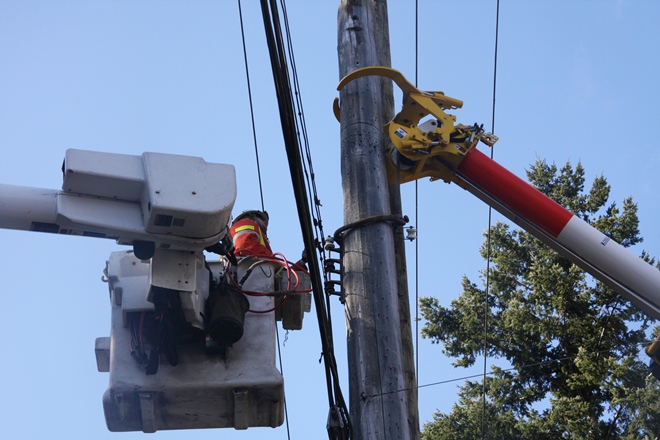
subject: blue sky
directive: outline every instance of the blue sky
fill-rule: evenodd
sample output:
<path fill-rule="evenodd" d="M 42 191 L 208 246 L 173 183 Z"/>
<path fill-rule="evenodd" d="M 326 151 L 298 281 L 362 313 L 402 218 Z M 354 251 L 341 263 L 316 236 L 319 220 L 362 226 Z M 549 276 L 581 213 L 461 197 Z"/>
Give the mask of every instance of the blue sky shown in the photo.
<path fill-rule="evenodd" d="M 0 1 L 0 112 L 0 183 L 58 189 L 61 184 L 60 167 L 67 147 L 132 154 L 150 151 L 191 155 L 236 166 L 238 191 L 235 213 L 260 205 L 237 8 L 235 1 L 104 1 Z M 501 138 L 494 150 L 495 159 L 520 177 L 537 157 L 559 164 L 582 161 L 589 181 L 602 173 L 612 185 L 611 202 L 633 195 L 639 205 L 640 229 L 645 241 L 633 251 L 660 255 L 660 233 L 655 226 L 660 216 L 660 151 L 654 147 L 660 103 L 657 73 L 660 69 L 660 4 L 657 1 L 501 1 L 495 132 Z M 0 323 L 1 438 L 136 438 L 142 433 L 112 434 L 106 430 L 100 398 L 108 385 L 108 374 L 95 371 L 94 338 L 109 335 L 110 307 L 101 272 L 110 253 L 123 248 L 112 241 L 0 230 L 0 274 L 4 316 Z M 439 90 L 466 103 L 455 113 L 460 123 L 480 122 L 491 129 L 495 22 L 495 1 L 420 1 L 418 85 L 422 89 Z M 339 170 L 339 125 L 331 114 L 338 81 L 336 34 L 338 1 L 288 1 L 288 14 L 326 234 L 342 226 L 341 176 Z M 465 273 L 475 282 L 484 264 L 477 252 L 488 220 L 488 207 L 459 188 L 439 182 L 419 181 L 419 295 L 436 296 L 446 305 L 460 293 L 460 278 Z M 303 249 L 282 140 L 258 2 L 242 2 L 265 202 L 272 219 L 269 234 L 274 249 L 295 260 Z M 307 314 L 304 330 L 290 333 L 282 350 L 291 438 L 324 438 L 327 407 L 316 318 Z M 393 66 L 415 81 L 414 0 L 388 1 Z M 423 385 L 481 372 L 453 368 L 438 346 L 419 339 L 419 383 Z M 233 431 L 157 432 L 157 438 L 287 439 L 286 427 Z M 435 408 L 450 411 L 459 381 L 420 389 L 420 419 L 429 421 Z M 347 397 L 343 311 L 337 300 L 333 302 L 333 318 L 337 353 Z M 403 211 L 415 221 L 414 184 L 403 187 Z M 414 280 L 415 244 L 407 245 L 410 279 Z"/>

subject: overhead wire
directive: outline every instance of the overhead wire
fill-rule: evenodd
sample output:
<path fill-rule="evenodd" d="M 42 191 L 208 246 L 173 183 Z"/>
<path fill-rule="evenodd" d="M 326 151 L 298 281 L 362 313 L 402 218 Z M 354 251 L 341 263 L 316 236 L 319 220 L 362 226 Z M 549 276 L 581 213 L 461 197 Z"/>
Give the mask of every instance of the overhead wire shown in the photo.
<path fill-rule="evenodd" d="M 299 85 L 296 66 L 285 0 L 280 0 L 281 7 L 283 12 L 289 62 L 292 74 L 296 113 L 298 138 L 302 137 L 298 144 L 300 157 L 305 158 L 301 162 L 302 168 L 305 178 L 307 192 L 312 194 L 313 200 L 308 202 L 315 233 L 314 241 L 319 247 L 324 235 L 320 209 L 321 205 L 317 190 L 312 161 L 310 146 L 307 134 L 301 91 Z M 325 301 L 327 327 L 328 331 L 327 336 L 331 342 L 333 367 L 329 370 L 333 378 L 333 384 L 335 395 L 339 397 L 340 406 L 345 413 L 349 434 L 351 430 L 347 410 L 339 384 L 337 368 L 334 358 L 334 351 L 332 339 L 332 323 L 330 301 Z M 325 281 L 330 280 L 330 275 L 326 270 L 324 251 L 317 254 L 320 261 Z"/>
<path fill-rule="evenodd" d="M 261 0 L 261 6 L 276 92 L 285 148 L 287 155 L 298 215 L 301 228 L 313 291 L 313 295 L 321 337 L 322 357 L 326 371 L 326 382 L 331 416 L 338 415 L 337 425 L 328 426 L 328 436 L 332 439 L 346 439 L 352 437 L 352 425 L 339 383 L 339 378 L 332 339 L 328 310 L 328 306 L 321 281 L 318 259 L 320 242 L 315 235 L 315 227 L 318 229 L 320 221 L 312 217 L 307 188 L 300 144 L 298 137 L 300 133 L 298 124 L 304 125 L 303 111 L 299 109 L 300 119 L 296 119 L 295 111 L 285 47 L 282 36 L 282 32 L 276 0 Z M 292 57 L 291 40 L 289 34 L 289 56 Z M 283 11 L 287 11 L 282 0 Z M 317 198 L 315 194 L 315 205 L 317 205 Z M 297 79 L 293 82 L 297 86 Z"/>
<path fill-rule="evenodd" d="M 237 0 L 241 33 L 247 87 L 253 137 L 254 148 L 261 206 L 261 210 L 265 212 L 265 207 L 262 182 L 258 147 L 254 114 L 254 109 L 252 97 L 250 78 L 243 17 L 241 4 L 241 0 Z M 277 347 L 279 363 L 279 368 L 282 375 L 284 377 L 283 365 L 279 332 L 275 328 L 277 343 Z M 284 402 L 284 409 L 285 421 L 287 432 L 287 439 L 291 438 L 288 414 L 288 405 L 285 397 Z M 286 295 L 278 304 L 269 310 L 261 311 L 250 310 L 254 313 L 265 313 L 273 311 L 282 306 L 286 299 Z M 277 326 L 276 322 L 274 325 Z"/>
<path fill-rule="evenodd" d="M 417 232 L 417 238 L 415 241 L 415 325 L 415 372 L 416 384 L 419 385 L 419 302 L 419 193 L 418 180 L 415 178 L 415 228 Z M 418 87 L 419 53 L 419 1 L 415 0 L 415 87 Z"/>
<path fill-rule="evenodd" d="M 488 346 L 488 317 L 490 309 L 489 304 L 490 275 L 491 249 L 492 206 L 488 206 L 488 218 L 486 260 L 486 270 L 484 300 L 484 320 L 483 349 L 484 353 L 483 368 L 482 395 L 482 415 L 481 426 L 482 438 L 486 439 L 486 404 L 487 386 L 486 382 L 487 374 Z M 494 56 L 493 77 L 492 108 L 491 117 L 491 133 L 495 134 L 496 85 L 497 81 L 497 64 L 498 46 L 499 24 L 499 8 L 500 2 L 497 0 L 496 5 L 495 34 Z M 494 157 L 494 146 L 491 146 L 490 155 L 491 161 Z"/>
<path fill-rule="evenodd" d="M 417 232 L 417 237 L 415 240 L 415 301 L 416 305 L 415 310 L 415 377 L 416 383 L 419 388 L 419 337 L 420 333 L 419 328 L 420 317 L 419 302 L 419 202 L 418 181 L 415 179 L 415 228 Z"/>
<path fill-rule="evenodd" d="M 483 345 L 484 355 L 483 374 L 468 377 L 483 377 L 482 390 L 482 421 L 481 425 L 482 439 L 486 436 L 485 416 L 486 408 L 486 378 L 488 374 L 487 369 L 488 321 L 488 313 L 489 309 L 488 302 L 489 293 L 490 253 L 490 231 L 492 223 L 492 207 L 488 207 L 488 215 L 487 254 L 486 285 L 484 299 L 484 326 Z M 419 354 L 418 339 L 419 331 L 418 327 L 419 317 L 418 272 L 419 240 L 417 240 L 415 247 L 415 294 L 416 304 L 415 327 L 416 338 L 415 343 L 415 359 L 417 387 L 422 388 L 430 385 L 419 385 Z M 494 134 L 495 124 L 495 115 L 497 59 L 499 24 L 499 0 L 497 0 L 496 11 L 495 47 L 494 62 L 492 106 L 491 131 Z M 419 7 L 418 0 L 415 0 L 415 86 L 418 87 L 419 26 Z M 415 179 L 415 214 L 416 228 L 419 236 L 418 189 L 418 181 Z M 436 384 L 445 383 L 463 379 L 453 379 L 453 380 L 438 382 Z M 493 159 L 494 149 L 491 147 L 490 158 Z"/>
<path fill-rule="evenodd" d="M 309 203 L 310 210 L 315 233 L 315 243 L 322 243 L 325 236 L 320 208 L 321 204 L 316 185 L 311 153 L 306 124 L 301 91 L 299 85 L 297 71 L 289 25 L 286 4 L 285 0 L 280 0 L 280 5 L 283 11 L 284 23 L 287 44 L 289 65 L 292 73 L 291 77 L 293 81 L 294 102 L 297 133 L 298 137 L 303 137 L 298 144 L 300 156 L 305 159 L 301 161 L 303 173 L 305 177 L 306 191 L 313 196 Z M 318 256 L 321 263 L 320 267 L 323 268 L 324 281 L 330 281 L 330 276 L 325 269 L 325 254 L 321 251 Z M 331 328 L 331 312 L 330 303 L 326 301 L 326 312 L 328 321 Z"/>
<path fill-rule="evenodd" d="M 253 137 L 253 141 L 255 152 L 256 165 L 257 171 L 262 211 L 265 211 L 260 165 L 255 122 L 252 96 L 247 54 L 246 43 L 244 28 L 244 24 L 241 5 L 241 0 L 238 0 L 238 8 L 243 50 L 247 87 L 251 119 Z"/>
<path fill-rule="evenodd" d="M 301 163 L 303 172 L 305 176 L 305 180 L 307 192 L 313 196 L 309 203 L 315 234 L 314 238 L 316 243 L 322 243 L 325 236 L 323 229 L 323 223 L 321 213 L 321 203 L 317 190 L 309 140 L 306 125 L 301 91 L 299 85 L 297 71 L 287 13 L 286 3 L 284 0 L 280 0 L 281 7 L 283 12 L 288 54 L 289 64 L 291 68 L 296 111 L 298 135 L 302 136 L 302 140 L 299 144 L 299 149 L 300 155 L 305 159 Z M 318 256 L 323 273 L 324 280 L 325 284 L 331 281 L 330 273 L 326 270 L 325 257 L 324 252 L 319 252 Z M 328 328 L 332 329 L 332 318 L 330 302 L 326 301 L 325 303 Z M 330 332 L 329 337 L 332 342 L 332 333 Z"/>
<path fill-rule="evenodd" d="M 561 358 L 528 364 L 518 367 L 511 367 L 499 370 L 502 372 L 517 371 L 560 362 L 570 361 L 584 355 L 583 353 L 578 355 L 566 356 Z M 433 382 L 417 386 L 418 389 L 447 384 L 470 379 L 483 377 L 482 373 L 470 375 Z M 411 391 L 407 388 L 402 388 L 381 393 L 364 396 L 365 399 L 368 399 L 396 393 Z M 598 355 L 615 351 L 615 349 L 602 349 L 604 350 L 592 351 L 586 354 Z M 647 341 L 642 341 L 637 343 L 637 345 L 647 345 L 654 342 L 652 339 Z M 489 372 L 486 376 L 494 376 L 497 372 Z"/>
<path fill-rule="evenodd" d="M 324 236 L 320 210 L 321 204 L 318 195 L 314 175 L 310 148 L 308 140 L 301 93 L 298 81 L 297 71 L 288 21 L 286 5 L 285 0 L 280 0 L 284 18 L 289 64 L 291 68 L 295 100 L 293 100 L 295 110 L 294 119 L 298 143 L 298 155 L 306 160 L 300 160 L 301 169 L 305 177 L 306 190 L 313 195 L 313 201 L 308 201 L 307 205 L 310 209 L 310 214 L 315 233 L 314 242 L 318 249 Z M 331 318 L 329 301 L 325 301 L 327 327 L 328 331 L 327 335 L 332 345 Z M 336 364 L 331 369 L 331 373 L 334 378 L 333 384 L 336 395 L 342 395 L 339 385 Z M 326 280 L 330 277 L 325 271 L 324 252 L 316 254 L 320 260 Z M 348 412 L 344 402 L 343 404 L 347 416 Z M 334 350 L 331 356 L 334 363 Z M 275 4 L 274 0 L 271 0 L 271 4 Z M 281 30 L 277 33 L 281 36 Z M 343 402 L 343 397 L 339 400 Z M 302 142 L 300 137 L 302 134 Z"/>

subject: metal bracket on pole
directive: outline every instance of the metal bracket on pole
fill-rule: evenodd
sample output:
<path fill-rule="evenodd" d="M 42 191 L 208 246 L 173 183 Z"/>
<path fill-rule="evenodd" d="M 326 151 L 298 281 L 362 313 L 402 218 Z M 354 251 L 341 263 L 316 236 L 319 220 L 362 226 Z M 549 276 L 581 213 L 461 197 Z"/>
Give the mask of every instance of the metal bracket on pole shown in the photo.
<path fill-rule="evenodd" d="M 407 216 L 393 215 L 379 215 L 362 219 L 345 225 L 339 228 L 333 235 L 333 240 L 341 245 L 346 234 L 351 230 L 373 224 L 378 223 L 388 223 L 393 227 L 400 227 L 408 223 L 409 219 Z"/>
<path fill-rule="evenodd" d="M 338 275 L 339 279 L 327 279 L 324 284 L 324 289 L 327 296 L 336 295 L 340 297 L 340 301 L 343 305 L 345 302 L 345 296 L 342 283 L 343 269 L 342 259 L 343 253 L 341 243 L 338 244 L 333 237 L 327 237 L 324 241 L 324 250 L 328 252 L 328 256 L 331 257 L 333 252 L 337 254 L 337 258 L 326 258 L 324 262 L 324 269 L 326 273 Z M 335 291 L 336 286 L 339 286 L 339 291 Z"/>
<path fill-rule="evenodd" d="M 345 225 L 340 228 L 334 233 L 332 237 L 327 237 L 324 242 L 324 248 L 329 254 L 332 252 L 339 253 L 338 258 L 326 258 L 324 266 L 325 271 L 339 276 L 339 280 L 326 280 L 325 285 L 325 291 L 327 295 L 339 295 L 341 304 L 345 304 L 345 294 L 342 283 L 343 267 L 343 243 L 345 235 L 352 230 L 372 224 L 379 223 L 388 223 L 393 227 L 401 227 L 409 222 L 408 216 L 390 215 L 381 215 L 367 218 Z M 341 289 L 338 293 L 335 289 L 336 285 Z"/>

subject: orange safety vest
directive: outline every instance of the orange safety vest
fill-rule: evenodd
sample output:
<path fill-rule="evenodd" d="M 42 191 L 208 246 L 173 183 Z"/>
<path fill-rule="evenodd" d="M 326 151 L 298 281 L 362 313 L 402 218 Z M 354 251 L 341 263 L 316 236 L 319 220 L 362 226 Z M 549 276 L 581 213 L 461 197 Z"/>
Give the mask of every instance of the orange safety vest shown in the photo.
<path fill-rule="evenodd" d="M 234 223 L 231 227 L 229 231 L 234 244 L 234 252 L 236 256 L 272 257 L 273 253 L 270 247 L 268 240 L 256 221 L 249 218 L 244 218 Z"/>

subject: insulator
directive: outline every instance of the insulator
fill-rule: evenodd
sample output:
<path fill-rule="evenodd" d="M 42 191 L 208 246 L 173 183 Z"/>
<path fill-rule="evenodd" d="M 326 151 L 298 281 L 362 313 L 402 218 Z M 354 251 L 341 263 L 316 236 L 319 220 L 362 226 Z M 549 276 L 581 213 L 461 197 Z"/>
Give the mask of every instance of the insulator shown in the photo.
<path fill-rule="evenodd" d="M 336 248 L 335 240 L 330 236 L 329 236 L 325 238 L 324 243 L 324 249 L 327 250 L 335 250 Z"/>
<path fill-rule="evenodd" d="M 417 239 L 417 230 L 415 227 L 411 226 L 407 228 L 406 229 L 406 234 L 407 232 L 406 238 L 411 241 Z"/>
<path fill-rule="evenodd" d="M 326 294 L 329 295 L 336 295 L 341 296 L 341 282 L 336 280 L 329 280 L 324 283 L 324 289 Z M 340 292 L 335 291 L 335 286 L 339 286 L 340 288 Z"/>
<path fill-rule="evenodd" d="M 338 259 L 334 259 L 327 258 L 324 262 L 324 268 L 327 272 L 336 273 L 341 273 L 339 272 L 341 271 L 336 268 L 335 264 L 340 264 L 340 260 Z"/>

